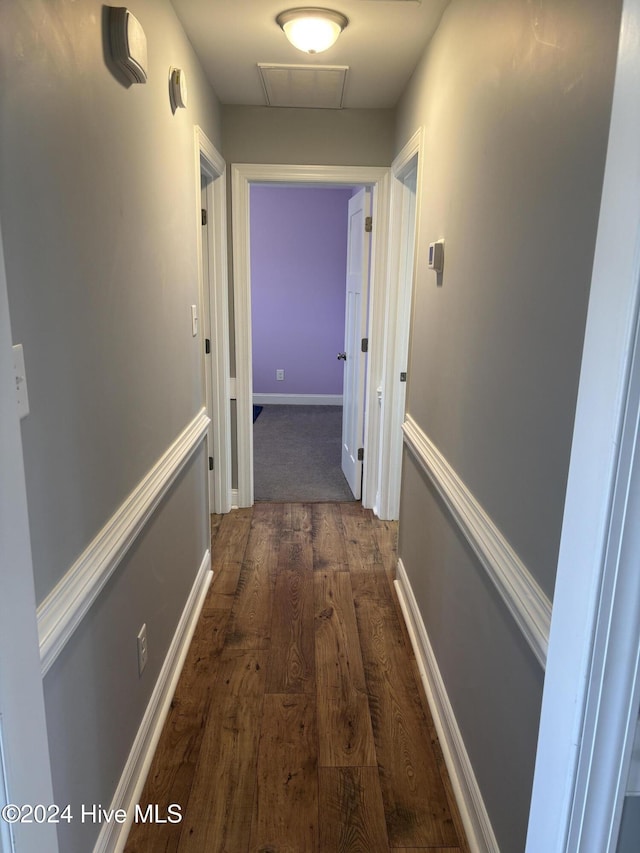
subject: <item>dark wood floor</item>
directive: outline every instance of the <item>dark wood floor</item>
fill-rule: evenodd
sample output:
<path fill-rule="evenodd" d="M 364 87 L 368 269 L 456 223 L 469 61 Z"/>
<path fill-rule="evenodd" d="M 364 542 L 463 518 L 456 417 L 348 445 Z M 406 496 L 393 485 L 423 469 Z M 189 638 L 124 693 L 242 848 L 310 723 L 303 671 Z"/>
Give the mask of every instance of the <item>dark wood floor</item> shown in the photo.
<path fill-rule="evenodd" d="M 263 504 L 212 518 L 212 555 L 214 580 L 201 615 L 141 799 L 141 805 L 157 804 L 162 815 L 169 804 L 180 804 L 184 818 L 180 824 L 137 824 L 131 832 L 125 853 L 317 853 L 416 853 L 420 850 L 467 853 L 468 849 L 410 645 L 393 592 L 396 525 L 378 520 L 359 504 Z"/>

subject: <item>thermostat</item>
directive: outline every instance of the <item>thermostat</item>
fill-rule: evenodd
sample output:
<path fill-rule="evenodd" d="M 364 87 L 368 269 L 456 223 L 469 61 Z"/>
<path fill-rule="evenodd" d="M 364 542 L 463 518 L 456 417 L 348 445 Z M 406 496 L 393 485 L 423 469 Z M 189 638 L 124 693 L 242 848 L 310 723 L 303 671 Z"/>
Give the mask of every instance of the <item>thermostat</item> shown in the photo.
<path fill-rule="evenodd" d="M 172 106 L 174 111 L 179 108 L 186 108 L 187 104 L 187 88 L 186 79 L 183 69 L 171 67 L 170 72 L 170 91 Z"/>
<path fill-rule="evenodd" d="M 444 240 L 440 240 L 429 244 L 428 267 L 438 272 L 442 272 L 444 263 Z"/>

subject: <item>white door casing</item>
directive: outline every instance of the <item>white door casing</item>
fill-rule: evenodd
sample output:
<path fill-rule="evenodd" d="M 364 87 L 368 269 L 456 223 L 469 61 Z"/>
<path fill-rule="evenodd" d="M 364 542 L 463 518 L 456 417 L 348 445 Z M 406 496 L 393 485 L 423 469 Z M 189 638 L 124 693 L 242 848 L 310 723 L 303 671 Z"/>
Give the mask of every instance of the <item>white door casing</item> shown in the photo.
<path fill-rule="evenodd" d="M 229 296 L 227 262 L 227 242 L 226 163 L 201 128 L 196 126 L 194 130 L 194 154 L 195 158 L 197 258 L 202 307 L 200 316 L 206 318 L 202 328 L 210 330 L 211 350 L 209 355 L 204 354 L 205 334 L 201 335 L 202 353 L 206 361 L 205 374 L 207 378 L 207 410 L 212 423 L 208 435 L 208 454 L 213 457 L 214 466 L 209 478 L 210 512 L 225 513 L 231 509 L 231 440 L 229 329 Z M 201 209 L 207 209 L 207 224 L 203 227 Z"/>
<path fill-rule="evenodd" d="M 408 141 L 393 162 L 391 169 L 391 181 L 389 257 L 385 314 L 385 359 L 380 394 L 382 433 L 378 457 L 379 485 L 375 508 L 376 514 L 383 519 L 398 519 L 399 515 L 403 443 L 402 428 L 405 412 L 407 386 L 411 378 L 407 376 L 410 324 L 414 277 L 417 264 L 418 246 L 416 235 L 418 228 L 419 197 L 421 182 L 423 129 L 419 128 Z"/>
<path fill-rule="evenodd" d="M 231 168 L 232 182 L 232 215 L 234 296 L 237 421 L 238 506 L 251 506 L 253 502 L 252 365 L 251 331 L 250 226 L 249 216 L 250 184 L 257 183 L 314 186 L 370 186 L 372 193 L 372 209 L 373 223 L 368 314 L 369 355 L 366 383 L 365 446 L 373 449 L 369 458 L 365 452 L 362 499 L 364 507 L 373 507 L 377 490 L 377 450 L 381 434 L 379 412 L 370 405 L 372 388 L 380 381 L 384 362 L 383 343 L 385 286 L 388 229 L 388 201 L 389 169 L 380 167 L 307 166 L 260 164 L 233 164 Z"/>
<path fill-rule="evenodd" d="M 362 347 L 362 341 L 367 335 L 367 318 L 370 239 L 365 227 L 365 221 L 370 209 L 370 192 L 363 187 L 348 202 L 348 226 L 345 319 L 344 364 L 342 440 L 341 464 L 343 472 L 356 501 L 361 498 L 362 488 L 364 437 L 364 421 L 366 362 L 367 356 Z"/>
<path fill-rule="evenodd" d="M 0 718 L 4 759 L 6 797 L 10 803 L 53 805 L 53 798 L 36 617 L 36 607 L 21 436 L 16 399 L 16 379 L 13 367 L 11 332 L 1 233 L 0 234 L 0 471 L 0 653 Z M 56 829 L 53 823 L 14 823 L 10 833 L 5 825 L 0 833 L 3 853 L 13 850 L 12 834 L 16 850 L 22 853 L 58 852 Z M 28 350 L 25 356 L 28 381 Z"/>
<path fill-rule="evenodd" d="M 211 340 L 211 319 L 210 290 L 211 272 L 210 265 L 212 252 L 210 245 L 210 232 L 212 215 L 209 210 L 209 187 L 212 182 L 208 175 L 202 170 L 201 175 L 201 183 L 200 202 L 202 214 L 201 227 L 201 255 L 202 271 L 200 293 L 200 332 L 201 360 L 203 367 L 203 403 L 209 416 L 210 421 L 207 431 L 206 441 L 208 461 L 214 458 L 214 435 L 212 375 L 212 356 L 210 342 L 208 348 L 206 342 Z M 213 513 L 216 503 L 214 470 L 207 460 L 208 503 L 209 513 Z"/>

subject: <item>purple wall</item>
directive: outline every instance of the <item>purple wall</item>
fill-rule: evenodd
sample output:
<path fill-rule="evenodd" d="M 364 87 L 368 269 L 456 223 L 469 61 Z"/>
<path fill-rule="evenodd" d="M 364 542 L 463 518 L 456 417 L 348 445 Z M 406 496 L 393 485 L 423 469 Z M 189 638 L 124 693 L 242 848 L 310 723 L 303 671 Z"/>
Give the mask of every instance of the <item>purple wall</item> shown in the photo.
<path fill-rule="evenodd" d="M 336 358 L 338 352 L 344 349 L 344 330 L 348 200 L 352 193 L 351 189 L 340 189 L 252 186 L 250 200 L 253 362 L 254 393 L 303 394 L 342 394 L 344 367 Z M 279 367 L 285 369 L 285 381 L 276 381 L 276 371 Z"/>

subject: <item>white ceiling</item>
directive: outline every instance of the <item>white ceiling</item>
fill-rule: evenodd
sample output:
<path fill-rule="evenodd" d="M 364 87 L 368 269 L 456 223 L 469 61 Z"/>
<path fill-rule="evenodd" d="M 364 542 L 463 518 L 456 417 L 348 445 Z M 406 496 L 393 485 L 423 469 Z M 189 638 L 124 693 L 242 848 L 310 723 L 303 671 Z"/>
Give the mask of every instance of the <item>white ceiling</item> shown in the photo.
<path fill-rule="evenodd" d="M 317 4 L 341 12 L 349 18 L 349 24 L 333 47 L 317 56 L 306 55 L 291 46 L 274 20 L 277 13 L 302 4 L 297 0 L 171 0 L 216 93 L 223 104 L 266 105 L 257 63 L 349 66 L 343 106 L 351 108 L 389 108 L 395 106 L 425 46 L 435 30 L 449 0 L 334 0 Z"/>

